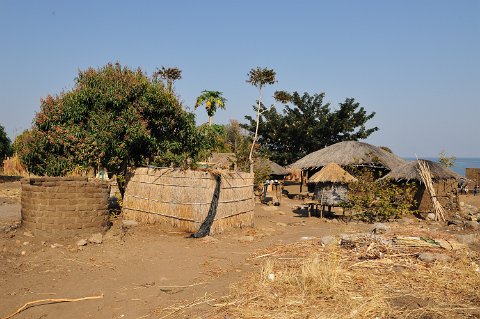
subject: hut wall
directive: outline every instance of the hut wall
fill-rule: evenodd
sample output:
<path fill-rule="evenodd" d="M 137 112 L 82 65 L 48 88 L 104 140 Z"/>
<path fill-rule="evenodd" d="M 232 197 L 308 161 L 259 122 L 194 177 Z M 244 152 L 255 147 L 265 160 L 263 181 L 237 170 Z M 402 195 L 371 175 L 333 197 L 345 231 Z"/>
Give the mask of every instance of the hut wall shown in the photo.
<path fill-rule="evenodd" d="M 159 169 L 145 168 L 137 168 L 127 186 L 124 198 L 123 211 L 127 218 L 150 224 L 159 224 L 168 228 L 172 227 L 184 232 L 196 232 L 208 214 L 216 184 L 216 180 L 211 173 L 203 171 L 182 170 L 163 168 Z M 216 216 L 211 228 L 211 234 L 220 233 L 230 228 L 253 226 L 254 210 L 253 173 L 222 172 L 221 187 Z"/>
<path fill-rule="evenodd" d="M 347 201 L 348 186 L 344 184 L 334 183 L 317 183 L 315 186 L 313 199 L 317 200 L 321 202 L 321 204 L 335 206 Z"/>
<path fill-rule="evenodd" d="M 458 208 L 457 186 L 458 182 L 454 179 L 449 180 L 443 180 L 434 182 L 434 187 L 438 201 L 445 209 L 450 210 L 457 210 Z M 433 209 L 433 205 L 430 196 L 428 192 L 425 188 L 423 184 L 417 183 L 417 191 L 415 197 L 417 204 L 417 209 L 422 212 L 431 212 Z"/>
<path fill-rule="evenodd" d="M 41 178 L 26 178 L 21 181 L 22 192 L 21 201 L 21 214 L 23 227 L 35 234 L 44 237 L 72 237 L 81 233 L 91 233 L 101 231 L 104 223 L 108 218 L 108 202 L 110 190 L 109 183 L 96 180 L 89 180 L 85 177 L 43 177 Z"/>

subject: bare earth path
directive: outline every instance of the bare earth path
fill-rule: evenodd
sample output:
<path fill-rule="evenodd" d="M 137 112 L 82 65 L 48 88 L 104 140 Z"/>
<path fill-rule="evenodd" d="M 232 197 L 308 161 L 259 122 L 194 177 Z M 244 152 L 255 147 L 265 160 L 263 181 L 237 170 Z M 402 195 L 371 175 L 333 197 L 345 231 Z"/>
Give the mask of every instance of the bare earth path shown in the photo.
<path fill-rule="evenodd" d="M 285 200 L 280 208 L 256 205 L 255 228 L 242 229 L 205 239 L 190 239 L 183 233 L 163 233 L 153 226 L 139 226 L 124 233 L 119 228 L 120 221 L 107 233 L 102 244 L 89 244 L 80 250 L 76 245 L 76 240 L 45 242 L 29 236 L 21 229 L 11 232 L 0 232 L 0 318 L 8 315 L 25 303 L 34 300 L 52 298 L 77 298 L 104 294 L 102 299 L 33 307 L 15 316 L 16 319 L 34 318 L 159 318 L 169 312 L 160 310 L 173 305 L 185 305 L 206 295 L 213 298 L 228 294 L 228 285 L 258 269 L 259 260 L 249 258 L 254 251 L 277 244 L 294 242 L 306 237 L 321 237 L 325 235 L 363 231 L 371 226 L 363 224 L 328 223 L 317 218 L 306 218 L 291 211 L 298 202 Z M 20 220 L 19 182 L 0 184 L 0 226 L 9 225 Z M 174 315 L 170 318 L 195 318 L 199 307 Z M 170 286 L 189 286 L 183 288 Z"/>

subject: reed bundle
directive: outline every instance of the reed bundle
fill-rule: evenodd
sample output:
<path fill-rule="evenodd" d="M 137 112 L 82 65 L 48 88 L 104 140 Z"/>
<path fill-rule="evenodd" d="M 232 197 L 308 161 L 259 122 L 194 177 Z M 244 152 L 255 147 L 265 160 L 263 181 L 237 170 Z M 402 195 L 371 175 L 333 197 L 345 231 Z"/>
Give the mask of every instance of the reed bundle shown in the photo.
<path fill-rule="evenodd" d="M 196 232 L 207 216 L 211 205 L 216 183 L 215 174 L 222 174 L 222 180 L 216 215 L 210 233 L 220 233 L 230 228 L 237 227 L 248 227 L 253 225 L 254 196 L 253 191 L 253 174 L 227 171 L 218 171 L 214 172 L 204 171 L 183 170 L 167 168 L 137 168 L 127 186 L 124 199 L 123 210 L 126 218 L 132 219 L 145 223 L 173 227 L 186 232 Z"/>
<path fill-rule="evenodd" d="M 435 220 L 440 221 L 445 221 L 445 211 L 440 203 L 437 198 L 435 190 L 433 185 L 431 173 L 426 163 L 420 160 L 418 163 L 418 172 L 421 178 L 422 183 L 424 184 L 430 195 L 432 203 L 435 216 Z"/>

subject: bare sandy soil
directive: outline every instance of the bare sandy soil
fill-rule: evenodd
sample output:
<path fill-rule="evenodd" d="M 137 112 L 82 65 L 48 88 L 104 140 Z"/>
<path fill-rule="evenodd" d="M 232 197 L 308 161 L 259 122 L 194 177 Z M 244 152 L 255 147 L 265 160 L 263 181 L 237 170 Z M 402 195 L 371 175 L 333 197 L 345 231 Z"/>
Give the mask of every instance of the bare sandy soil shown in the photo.
<path fill-rule="evenodd" d="M 51 298 L 77 298 L 104 294 L 102 299 L 33 307 L 15 316 L 19 318 L 157 318 L 163 308 L 176 304 L 187 303 L 206 294 L 215 297 L 227 294 L 229 285 L 255 269 L 255 263 L 248 258 L 255 251 L 274 244 L 295 242 L 304 237 L 320 237 L 325 235 L 360 231 L 369 225 L 338 223 L 327 223 L 316 218 L 306 218 L 302 215 L 293 213 L 291 209 L 299 203 L 285 199 L 280 207 L 257 205 L 256 210 L 255 228 L 237 230 L 206 239 L 191 239 L 184 233 L 163 233 L 153 226 L 139 226 L 125 232 L 120 229 L 121 220 L 114 221 L 114 226 L 105 236 L 102 244 L 89 244 L 79 249 L 76 244 L 76 240 L 47 242 L 31 237 L 20 228 L 13 232 L 1 232 L 0 240 L 0 317 L 9 314 L 28 301 Z M 20 221 L 19 183 L 2 184 L 2 199 L 17 193 L 0 206 L 0 227 Z M 183 288 L 171 286 L 191 286 Z"/>
<path fill-rule="evenodd" d="M 164 309 L 175 305 L 187 305 L 204 296 L 215 298 L 229 294 L 229 285 L 257 271 L 260 264 L 258 260 L 252 257 L 255 252 L 277 244 L 287 244 L 324 236 L 367 231 L 372 225 L 360 223 L 347 223 L 306 217 L 300 213 L 295 213 L 294 209 L 301 201 L 284 199 L 280 207 L 257 205 L 255 209 L 255 228 L 235 230 L 218 236 L 201 239 L 188 238 L 188 234 L 172 232 L 164 233 L 152 226 L 138 226 L 125 231 L 120 228 L 121 220 L 115 220 L 112 229 L 105 234 L 103 244 L 89 244 L 83 247 L 77 247 L 75 239 L 64 241 L 43 241 L 34 237 L 20 228 L 14 231 L 0 231 L 0 318 L 6 317 L 28 301 L 51 298 L 76 298 L 104 295 L 101 299 L 43 305 L 29 308 L 13 317 L 18 318 L 163 318 L 170 311 Z M 20 222 L 19 182 L 0 183 L 0 227 Z M 204 305 L 173 314 L 167 318 L 208 318 L 209 305 Z M 480 196 L 475 199 L 474 204 L 480 208 Z M 470 198 L 462 199 L 469 202 Z"/>

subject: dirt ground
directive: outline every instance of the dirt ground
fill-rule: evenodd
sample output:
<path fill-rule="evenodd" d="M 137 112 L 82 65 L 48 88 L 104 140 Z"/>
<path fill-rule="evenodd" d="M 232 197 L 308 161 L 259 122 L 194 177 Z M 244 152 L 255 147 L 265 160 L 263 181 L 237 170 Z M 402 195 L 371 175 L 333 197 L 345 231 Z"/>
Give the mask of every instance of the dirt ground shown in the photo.
<path fill-rule="evenodd" d="M 91 244 L 81 247 L 76 246 L 77 238 L 66 241 L 45 241 L 32 237 L 21 228 L 11 231 L 5 231 L 5 226 L 17 224 L 20 220 L 20 186 L 19 181 L 0 183 L 0 228 L 4 229 L 0 234 L 0 318 L 7 316 L 29 301 L 53 298 L 78 298 L 94 296 L 104 296 L 100 299 L 43 305 L 30 308 L 14 316 L 16 319 L 29 318 L 166 318 L 173 306 L 188 305 L 204 296 L 215 298 L 228 294 L 230 285 L 258 270 L 259 262 L 251 256 L 257 251 L 279 244 L 287 244 L 324 236 L 368 231 L 372 225 L 360 223 L 305 217 L 304 211 L 294 210 L 302 201 L 283 199 L 280 207 L 257 204 L 255 210 L 255 228 L 233 230 L 227 233 L 202 239 L 191 239 L 186 233 L 172 232 L 164 233 L 152 226 L 138 226 L 124 231 L 120 228 L 121 220 L 115 220 L 112 229 L 106 233 L 102 244 Z M 197 318 L 209 310 L 207 304 L 177 313 L 173 313 L 167 318 Z M 480 197 L 469 196 L 461 201 L 480 207 Z M 416 222 L 412 219 L 408 223 Z"/>

